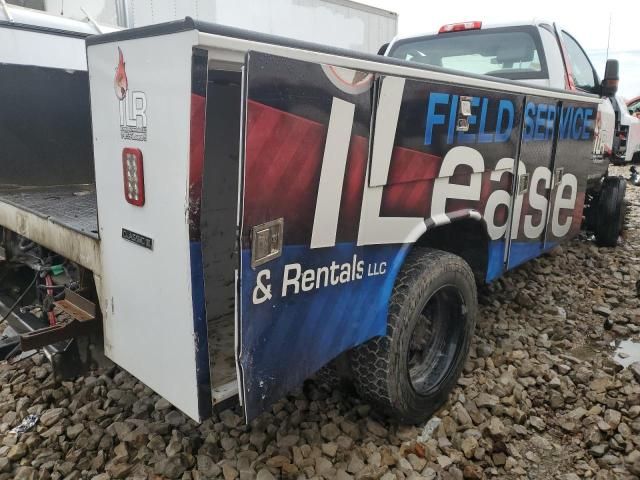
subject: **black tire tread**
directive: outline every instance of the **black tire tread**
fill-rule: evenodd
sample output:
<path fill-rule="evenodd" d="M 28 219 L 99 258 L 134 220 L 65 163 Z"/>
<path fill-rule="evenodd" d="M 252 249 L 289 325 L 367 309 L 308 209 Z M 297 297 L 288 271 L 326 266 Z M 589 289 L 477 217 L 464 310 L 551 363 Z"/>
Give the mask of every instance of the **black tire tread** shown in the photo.
<path fill-rule="evenodd" d="M 622 230 L 624 222 L 625 212 L 625 206 L 624 199 L 626 188 L 626 180 L 622 177 L 607 177 L 603 180 L 603 184 L 597 207 L 597 215 L 595 229 L 595 234 L 597 245 L 605 247 L 615 247 L 617 244 L 618 237 Z"/>
<path fill-rule="evenodd" d="M 351 351 L 350 360 L 354 383 L 359 395 L 387 414 L 400 420 L 414 423 L 416 419 L 397 414 L 406 410 L 394 387 L 394 379 L 389 377 L 392 356 L 400 354 L 391 350 L 392 340 L 405 320 L 404 312 L 412 312 L 417 306 L 421 296 L 417 294 L 434 276 L 434 272 L 453 271 L 464 277 L 464 281 L 471 282 L 473 294 L 473 305 L 469 307 L 470 313 L 469 317 L 471 333 L 475 327 L 477 304 L 477 295 L 473 273 L 470 267 L 462 258 L 447 252 L 427 248 L 415 247 L 408 255 L 395 283 L 390 300 L 386 335 L 374 338 Z M 420 417 L 428 418 L 440 405 L 434 404 L 431 412 L 421 412 Z M 457 380 L 464 363 L 463 360 L 454 375 Z"/>
<path fill-rule="evenodd" d="M 315 374 L 314 378 L 317 383 L 321 386 L 328 390 L 332 390 L 339 389 L 342 385 L 343 380 L 334 364 L 331 362 L 324 366 Z"/>

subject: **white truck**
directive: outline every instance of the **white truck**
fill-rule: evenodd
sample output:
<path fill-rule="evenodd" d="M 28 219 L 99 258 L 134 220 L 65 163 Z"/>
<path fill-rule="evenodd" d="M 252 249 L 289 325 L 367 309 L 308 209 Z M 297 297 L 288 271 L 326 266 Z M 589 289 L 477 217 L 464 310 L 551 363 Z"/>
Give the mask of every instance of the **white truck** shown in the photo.
<path fill-rule="evenodd" d="M 631 163 L 632 162 L 636 163 L 640 162 L 640 117 L 633 114 L 623 99 L 618 95 L 612 101 L 616 115 L 616 133 L 613 146 L 614 154 L 613 162 L 617 164 Z"/>
<path fill-rule="evenodd" d="M 368 54 L 187 19 L 87 38 L 92 134 L 76 128 L 90 106 L 84 92 L 76 98 L 65 86 L 69 77 L 20 97 L 35 103 L 22 105 L 3 95 L 0 100 L 13 108 L 11 118 L 3 117 L 0 183 L 0 279 L 0 319 L 26 332 L 4 349 L 59 348 L 55 358 L 75 347 L 82 361 L 91 350 L 78 340 L 101 338 L 105 354 L 197 421 L 206 417 L 215 406 L 238 400 L 250 420 L 328 363 L 337 375 L 353 383 L 361 396 L 402 421 L 421 422 L 441 406 L 456 382 L 467 355 L 477 316 L 476 282 L 487 282 L 591 227 L 600 245 L 615 245 L 622 226 L 625 180 L 607 175 L 615 119 L 611 104 L 602 98 L 615 94 L 618 63 L 610 61 L 602 84 L 592 75 L 592 92 L 522 82 Z M 552 68 L 539 26 L 510 30 L 487 62 L 507 76 Z M 60 97 L 83 108 L 44 118 L 36 95 Z M 68 153 L 56 155 L 38 147 L 59 135 L 25 126 L 35 120 L 65 131 L 64 141 L 52 143 Z M 388 48 L 391 55 L 410 43 L 397 40 Z M 32 74 L 46 76 L 50 70 L 34 67 Z"/>

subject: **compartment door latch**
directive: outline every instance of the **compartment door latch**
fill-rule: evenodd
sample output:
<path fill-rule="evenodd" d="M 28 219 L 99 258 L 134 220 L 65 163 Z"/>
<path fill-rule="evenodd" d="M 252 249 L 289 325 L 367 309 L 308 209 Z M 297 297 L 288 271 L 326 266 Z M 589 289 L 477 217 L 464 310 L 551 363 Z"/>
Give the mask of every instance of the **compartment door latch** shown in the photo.
<path fill-rule="evenodd" d="M 468 96 L 461 96 L 459 100 L 458 111 L 456 122 L 456 131 L 462 132 L 466 132 L 469 130 L 470 126 L 468 118 L 472 115 L 471 108 L 472 97 Z"/>
<path fill-rule="evenodd" d="M 282 255 L 283 241 L 283 235 L 284 219 L 281 218 L 271 221 L 252 227 L 251 234 L 251 267 L 254 269 L 259 266 L 279 257 Z"/>

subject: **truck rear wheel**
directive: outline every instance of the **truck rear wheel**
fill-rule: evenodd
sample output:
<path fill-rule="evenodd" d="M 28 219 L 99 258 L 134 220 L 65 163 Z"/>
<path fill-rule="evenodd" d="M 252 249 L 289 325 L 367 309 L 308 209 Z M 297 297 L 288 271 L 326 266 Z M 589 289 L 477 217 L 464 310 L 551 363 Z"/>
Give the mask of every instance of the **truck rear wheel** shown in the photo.
<path fill-rule="evenodd" d="M 625 208 L 624 199 L 626 187 L 626 180 L 622 177 L 606 177 L 603 181 L 602 188 L 598 200 L 596 214 L 595 235 L 598 246 L 615 247 L 619 236 L 623 228 L 625 213 Z"/>
<path fill-rule="evenodd" d="M 468 264 L 460 257 L 443 251 L 416 247 L 408 257 L 396 281 L 390 302 L 386 336 L 374 338 L 351 351 L 350 359 L 355 387 L 360 395 L 384 412 L 402 422 L 417 423 L 425 421 L 446 401 L 448 395 L 455 385 L 467 356 L 476 321 L 477 309 L 477 295 L 474 276 Z"/>

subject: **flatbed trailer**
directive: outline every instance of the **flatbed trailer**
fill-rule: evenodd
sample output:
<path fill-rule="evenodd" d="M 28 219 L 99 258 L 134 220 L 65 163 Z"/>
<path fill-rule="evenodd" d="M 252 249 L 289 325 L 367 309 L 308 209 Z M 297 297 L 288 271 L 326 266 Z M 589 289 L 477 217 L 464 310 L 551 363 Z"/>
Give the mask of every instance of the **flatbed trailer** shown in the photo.
<path fill-rule="evenodd" d="M 93 276 L 97 319 L 101 321 L 105 354 L 197 421 L 207 417 L 215 406 L 237 397 L 250 420 L 324 366 L 355 385 L 360 394 L 381 409 L 405 421 L 422 421 L 440 406 L 455 383 L 467 354 L 477 311 L 475 282 L 483 283 L 577 235 L 585 222 L 610 222 L 617 238 L 621 224 L 620 181 L 607 176 L 606 146 L 612 143 L 614 115 L 598 97 L 473 75 L 187 20 L 91 37 L 87 40 L 96 189 L 57 183 L 34 189 L 27 174 L 22 185 L 0 189 L 0 225 L 6 228 L 5 257 L 24 260 L 24 243 L 32 241 L 45 274 L 62 257 Z M 535 135 L 527 136 L 527 105 L 536 107 Z M 77 290 L 91 292 L 91 288 L 69 275 Z"/>

